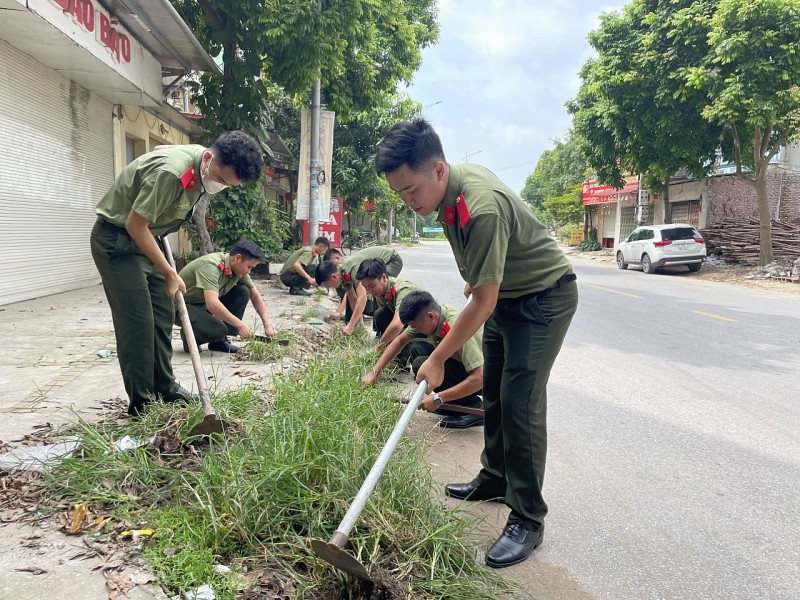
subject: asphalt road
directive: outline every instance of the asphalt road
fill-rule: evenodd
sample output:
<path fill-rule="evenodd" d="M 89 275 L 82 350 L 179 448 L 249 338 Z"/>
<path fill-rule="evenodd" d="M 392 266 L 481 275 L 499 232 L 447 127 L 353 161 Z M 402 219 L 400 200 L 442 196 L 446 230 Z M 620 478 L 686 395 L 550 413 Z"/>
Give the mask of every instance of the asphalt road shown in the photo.
<path fill-rule="evenodd" d="M 523 581 L 553 568 L 567 574 L 564 580 L 596 598 L 647 600 L 651 599 L 798 600 L 800 592 L 800 296 L 700 281 L 677 274 L 649 275 L 575 259 L 581 297 L 580 306 L 549 384 L 549 452 L 545 496 L 550 506 L 545 543 L 514 577 Z M 401 252 L 406 263 L 401 276 L 426 286 L 441 302 L 461 306 L 463 284 L 446 243 L 427 243 Z M 558 597 L 577 597 L 564 590 Z"/>

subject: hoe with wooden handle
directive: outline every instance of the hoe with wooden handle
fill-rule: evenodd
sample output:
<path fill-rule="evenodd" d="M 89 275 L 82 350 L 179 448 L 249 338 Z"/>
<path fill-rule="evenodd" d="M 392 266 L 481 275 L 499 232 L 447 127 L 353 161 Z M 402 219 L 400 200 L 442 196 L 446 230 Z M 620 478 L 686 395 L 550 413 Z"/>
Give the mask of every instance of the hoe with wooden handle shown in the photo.
<path fill-rule="evenodd" d="M 388 462 L 427 390 L 427 381 L 422 381 L 418 386 L 415 392 L 398 421 L 389 438 L 341 522 L 329 541 L 318 539 L 312 539 L 311 544 L 316 555 L 336 567 L 359 578 L 369 580 L 370 576 L 366 568 L 354 557 L 344 550 L 353 527 L 383 472 Z"/>
<path fill-rule="evenodd" d="M 200 357 L 198 348 L 182 292 L 178 291 L 176 295 L 176 301 L 184 337 L 188 346 L 194 372 L 196 378 L 204 416 L 203 420 L 192 428 L 189 433 L 189 437 L 200 436 L 209 436 L 213 434 L 223 434 L 225 429 L 225 423 L 217 417 L 210 399 L 205 372 Z M 170 265 L 175 269 L 175 264 L 169 243 L 166 237 L 161 238 L 164 251 Z"/>

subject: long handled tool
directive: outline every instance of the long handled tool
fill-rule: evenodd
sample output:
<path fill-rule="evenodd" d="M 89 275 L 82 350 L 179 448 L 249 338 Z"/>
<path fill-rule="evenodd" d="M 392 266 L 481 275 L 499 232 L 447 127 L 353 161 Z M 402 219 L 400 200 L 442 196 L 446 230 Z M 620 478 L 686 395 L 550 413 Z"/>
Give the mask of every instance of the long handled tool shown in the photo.
<path fill-rule="evenodd" d="M 194 372 L 196 378 L 204 416 L 203 420 L 192 428 L 189 433 L 190 436 L 207 436 L 224 433 L 225 423 L 217 417 L 210 399 L 205 372 L 200 357 L 198 348 L 182 292 L 178 291 L 176 295 L 177 306 L 185 340 L 188 346 Z M 175 269 L 175 263 L 167 237 L 162 237 L 161 240 L 165 254 L 170 265 Z"/>
<path fill-rule="evenodd" d="M 366 580 L 370 579 L 367 569 L 354 557 L 344 550 L 353 527 L 383 472 L 388 462 L 418 407 L 427 389 L 427 381 L 422 381 L 418 386 L 415 392 L 398 421 L 387 442 L 354 499 L 340 524 L 328 542 L 320 539 L 312 539 L 311 544 L 316 555 L 338 568 L 350 574 Z"/>

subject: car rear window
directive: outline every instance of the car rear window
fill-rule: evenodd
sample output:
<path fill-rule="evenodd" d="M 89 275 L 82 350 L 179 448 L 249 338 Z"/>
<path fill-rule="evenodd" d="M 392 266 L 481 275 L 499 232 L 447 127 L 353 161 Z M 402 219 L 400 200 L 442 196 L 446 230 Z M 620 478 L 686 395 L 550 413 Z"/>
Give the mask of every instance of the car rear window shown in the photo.
<path fill-rule="evenodd" d="M 662 229 L 661 231 L 662 239 L 674 241 L 679 240 L 689 240 L 699 236 L 695 229 L 690 227 L 679 227 L 681 228 Z"/>

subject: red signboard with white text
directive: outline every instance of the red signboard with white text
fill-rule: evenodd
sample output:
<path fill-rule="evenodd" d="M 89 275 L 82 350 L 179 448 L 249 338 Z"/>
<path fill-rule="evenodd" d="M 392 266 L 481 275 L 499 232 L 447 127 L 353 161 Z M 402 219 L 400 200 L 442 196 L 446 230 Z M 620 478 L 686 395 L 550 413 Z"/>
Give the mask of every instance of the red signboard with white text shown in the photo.
<path fill-rule="evenodd" d="M 331 197 L 330 202 L 330 207 L 329 222 L 325 223 L 320 222 L 318 225 L 319 229 L 319 236 L 324 236 L 328 239 L 332 247 L 340 247 L 341 243 L 341 238 L 343 211 L 343 199 L 338 197 Z M 303 242 L 305 246 L 314 241 L 309 239 L 309 224 L 308 220 L 302 220 L 303 226 Z"/>

